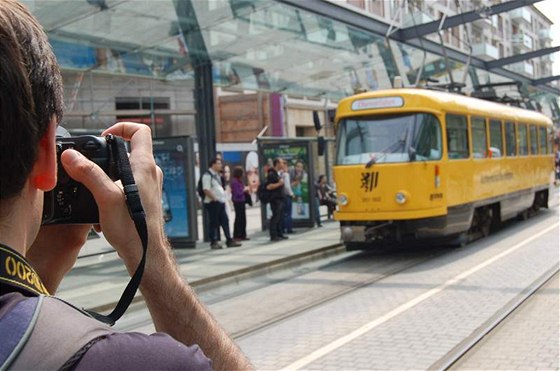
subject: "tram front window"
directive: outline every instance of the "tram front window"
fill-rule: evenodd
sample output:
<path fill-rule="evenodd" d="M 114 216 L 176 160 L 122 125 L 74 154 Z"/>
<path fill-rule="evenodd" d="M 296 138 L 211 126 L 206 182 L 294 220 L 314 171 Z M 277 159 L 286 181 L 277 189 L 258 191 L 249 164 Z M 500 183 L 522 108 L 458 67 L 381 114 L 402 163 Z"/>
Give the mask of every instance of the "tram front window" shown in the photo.
<path fill-rule="evenodd" d="M 432 114 L 420 113 L 416 114 L 372 116 L 343 119 L 339 124 L 337 144 L 337 165 L 345 165 L 406 162 L 436 160 L 441 159 L 442 149 L 441 127 L 438 119 Z"/>

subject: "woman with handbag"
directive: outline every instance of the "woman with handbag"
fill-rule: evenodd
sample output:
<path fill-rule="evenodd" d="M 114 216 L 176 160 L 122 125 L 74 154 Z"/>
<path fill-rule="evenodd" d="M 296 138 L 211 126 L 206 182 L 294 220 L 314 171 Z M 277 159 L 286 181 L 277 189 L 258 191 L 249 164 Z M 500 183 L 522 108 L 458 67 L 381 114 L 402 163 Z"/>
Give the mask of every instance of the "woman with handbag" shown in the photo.
<path fill-rule="evenodd" d="M 245 204 L 247 201 L 247 196 L 250 196 L 249 191 L 249 187 L 245 186 L 242 179 L 243 175 L 243 169 L 240 167 L 235 167 L 232 174 L 233 175 L 230 184 L 232 195 L 232 200 L 234 205 L 235 215 L 233 239 L 238 241 L 245 240 L 249 240 L 246 231 L 246 208 Z"/>

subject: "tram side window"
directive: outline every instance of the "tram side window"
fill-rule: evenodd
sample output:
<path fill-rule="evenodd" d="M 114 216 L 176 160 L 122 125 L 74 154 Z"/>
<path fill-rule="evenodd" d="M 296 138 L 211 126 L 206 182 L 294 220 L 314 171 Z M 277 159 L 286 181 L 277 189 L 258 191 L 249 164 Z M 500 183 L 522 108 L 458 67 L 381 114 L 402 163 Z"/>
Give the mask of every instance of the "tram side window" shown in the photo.
<path fill-rule="evenodd" d="M 531 152 L 529 152 L 533 155 L 536 155 L 538 151 L 538 143 L 537 132 L 537 128 L 534 124 L 529 126 L 530 136 L 530 144 Z"/>
<path fill-rule="evenodd" d="M 540 127 L 539 130 L 539 139 L 540 145 L 539 150 L 539 154 L 546 154 L 547 152 L 547 139 L 546 128 L 544 127 Z"/>
<path fill-rule="evenodd" d="M 506 138 L 506 155 L 509 156 L 515 156 L 516 154 L 516 139 L 515 126 L 514 124 L 510 122 L 506 122 L 505 124 Z"/>
<path fill-rule="evenodd" d="M 518 126 L 519 136 L 518 134 L 519 146 L 519 154 L 523 156 L 529 155 L 528 154 L 527 125 L 525 124 L 519 124 Z"/>
<path fill-rule="evenodd" d="M 471 120 L 472 135 L 473 149 L 473 158 L 482 158 L 486 157 L 487 147 L 486 122 L 484 118 L 477 117 L 473 117 Z"/>
<path fill-rule="evenodd" d="M 448 114 L 446 117 L 448 155 L 449 159 L 463 159 L 469 157 L 468 132 L 467 120 L 465 116 L 463 116 Z"/>
<path fill-rule="evenodd" d="M 547 130 L 547 140 L 548 146 L 547 144 L 548 153 L 551 154 L 555 153 L 554 149 L 554 145 L 555 139 L 554 141 L 554 136 L 553 132 L 551 128 L 550 128 L 548 129 Z"/>
<path fill-rule="evenodd" d="M 502 156 L 503 151 L 502 134 L 503 136 L 501 122 L 497 120 L 490 120 L 490 148 L 493 158 L 503 157 Z"/>

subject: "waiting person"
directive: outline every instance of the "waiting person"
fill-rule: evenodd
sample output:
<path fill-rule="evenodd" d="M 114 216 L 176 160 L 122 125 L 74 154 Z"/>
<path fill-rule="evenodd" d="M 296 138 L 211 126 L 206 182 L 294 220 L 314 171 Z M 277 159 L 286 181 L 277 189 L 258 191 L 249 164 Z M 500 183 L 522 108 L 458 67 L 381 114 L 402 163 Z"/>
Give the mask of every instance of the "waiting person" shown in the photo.
<path fill-rule="evenodd" d="M 282 159 L 283 167 L 281 174 L 282 179 L 284 183 L 283 196 L 284 194 L 284 216 L 282 226 L 282 233 L 293 234 L 294 232 L 293 228 L 292 207 L 292 203 L 295 196 L 291 186 L 290 176 L 287 161 Z"/>
<path fill-rule="evenodd" d="M 235 167 L 233 171 L 233 176 L 230 183 L 235 214 L 234 229 L 233 236 L 234 240 L 248 240 L 246 229 L 246 195 L 249 195 L 249 187 L 243 183 L 243 169 L 240 167 Z"/>
<path fill-rule="evenodd" d="M 324 205 L 327 206 L 328 214 L 328 219 L 332 218 L 337 205 L 336 198 L 334 195 L 333 190 L 328 184 L 326 176 L 322 173 L 318 178 L 316 189 L 317 193 L 317 197 L 320 205 Z"/>
<path fill-rule="evenodd" d="M 52 190 L 57 183 L 57 152 L 55 138 L 57 123 L 61 121 L 63 109 L 62 79 L 54 54 L 40 25 L 24 6 L 14 0 L 1 0 L 0 5 L 0 180 L 0 253 L 25 268 L 36 289 L 8 277 L 9 271 L 0 271 L 0 322 L 2 330 L 0 344 L 0 369 L 134 369 L 205 370 L 213 368 L 223 370 L 251 369 L 251 364 L 199 300 L 193 290 L 180 274 L 164 232 L 161 202 L 162 171 L 155 165 L 150 128 L 144 124 L 118 123 L 102 133 L 121 136 L 131 144 L 130 163 L 145 212 L 148 240 L 146 263 L 140 289 L 158 333 L 152 335 L 116 331 L 53 296 L 64 276 L 74 264 L 92 225 L 57 225 L 41 226 L 44 192 Z M 100 167 L 75 150 L 67 149 L 60 156 L 61 165 L 72 178 L 81 183 L 91 191 L 98 206 L 100 222 L 96 229 L 101 231 L 120 256 L 132 276 L 142 255 L 142 244 L 128 211 L 121 187 L 110 179 Z M 28 340 L 18 344 L 24 333 Z"/>
<path fill-rule="evenodd" d="M 283 191 L 284 183 L 279 174 L 283 167 L 282 159 L 278 158 L 273 160 L 272 167 L 268 169 L 266 182 L 266 187 L 270 194 L 270 205 L 272 214 L 269 225 L 270 240 L 274 242 L 284 239 L 288 239 L 288 237 L 283 235 L 281 228 L 281 221 L 283 217 L 284 198 Z"/>
<path fill-rule="evenodd" d="M 315 223 L 317 227 L 323 227 L 321 219 L 320 210 L 320 201 L 318 193 L 319 186 L 319 182 L 317 180 L 314 184 L 315 190 L 315 194 L 313 198 L 313 205 L 315 209 Z"/>
<path fill-rule="evenodd" d="M 222 247 L 219 241 L 219 228 L 222 227 L 226 240 L 226 247 L 237 247 L 242 245 L 238 242 L 233 240 L 230 233 L 229 220 L 226 210 L 226 193 L 222 183 L 221 172 L 222 174 L 222 160 L 218 158 L 213 158 L 210 163 L 210 168 L 202 175 L 202 187 L 205 194 L 204 204 L 209 216 L 209 229 L 210 247 L 213 249 L 221 249 Z"/>

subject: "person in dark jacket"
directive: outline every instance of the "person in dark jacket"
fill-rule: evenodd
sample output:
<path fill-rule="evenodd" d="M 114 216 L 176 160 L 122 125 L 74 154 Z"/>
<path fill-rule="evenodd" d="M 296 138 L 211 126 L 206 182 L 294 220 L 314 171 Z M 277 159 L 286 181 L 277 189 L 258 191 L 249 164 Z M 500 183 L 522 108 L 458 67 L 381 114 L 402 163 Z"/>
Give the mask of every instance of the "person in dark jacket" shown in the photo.
<path fill-rule="evenodd" d="M 244 173 L 242 167 L 235 167 L 233 171 L 233 177 L 231 180 L 230 184 L 232 195 L 232 199 L 234 207 L 235 213 L 234 229 L 233 236 L 234 240 L 248 240 L 246 229 L 246 198 L 249 193 L 249 187 L 245 186 L 242 178 Z"/>
<path fill-rule="evenodd" d="M 288 237 L 283 235 L 282 230 L 282 223 L 284 204 L 284 183 L 280 176 L 280 172 L 283 168 L 283 161 L 280 157 L 273 160 L 273 167 L 269 168 L 266 181 L 266 187 L 270 194 L 270 205 L 272 213 L 269 225 L 270 239 L 273 242 L 279 241 L 284 239 L 288 239 Z"/>

